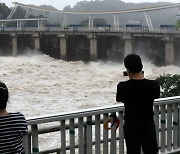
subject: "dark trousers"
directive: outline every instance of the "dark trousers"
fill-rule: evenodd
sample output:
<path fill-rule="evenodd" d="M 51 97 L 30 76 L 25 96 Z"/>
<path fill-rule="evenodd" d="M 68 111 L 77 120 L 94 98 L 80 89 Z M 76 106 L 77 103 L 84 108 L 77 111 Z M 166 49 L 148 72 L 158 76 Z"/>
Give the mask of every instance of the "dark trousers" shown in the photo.
<path fill-rule="evenodd" d="M 141 153 L 141 149 L 142 147 L 143 154 L 157 154 L 158 152 L 158 146 L 156 138 L 156 133 L 155 128 L 154 126 L 146 128 L 147 129 L 141 129 L 141 128 L 136 130 L 135 131 L 133 127 L 129 128 L 126 128 L 126 125 L 124 128 L 124 133 L 126 144 L 127 150 L 127 154 L 139 154 Z"/>

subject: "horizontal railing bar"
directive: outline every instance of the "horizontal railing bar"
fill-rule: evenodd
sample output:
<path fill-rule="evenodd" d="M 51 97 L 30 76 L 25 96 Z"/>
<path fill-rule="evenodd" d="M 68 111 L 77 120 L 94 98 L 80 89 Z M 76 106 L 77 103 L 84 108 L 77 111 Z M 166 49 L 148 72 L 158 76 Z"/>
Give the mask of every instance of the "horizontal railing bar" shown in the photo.
<path fill-rule="evenodd" d="M 57 125 L 49 128 L 48 127 L 46 128 L 39 128 L 38 130 L 38 134 L 42 134 L 55 132 L 60 131 L 61 127 L 60 125 Z M 66 126 L 66 130 L 68 130 L 70 128 L 68 123 Z M 28 135 L 32 135 L 32 133 L 30 129 L 28 132 Z M 75 123 L 75 128 L 78 128 L 78 122 Z M 92 123 L 92 125 L 95 125 L 95 120 L 93 120 Z M 83 126 L 85 127 L 86 126 L 86 122 L 84 122 Z M 100 124 L 103 124 L 103 120 L 99 121 L 102 123 Z M 159 128 L 159 132 L 161 132 L 161 128 Z M 167 128 L 164 129 L 167 131 Z M 173 129 L 173 126 L 172 127 Z"/>
<path fill-rule="evenodd" d="M 160 105 L 166 105 L 174 103 L 176 103 L 180 102 L 180 96 L 175 96 L 175 97 L 161 98 L 155 100 L 154 103 L 155 106 Z"/>
<path fill-rule="evenodd" d="M 180 153 L 180 148 L 176 148 L 172 148 L 173 151 L 179 150 Z M 165 144 L 165 149 L 167 149 L 167 144 L 166 146 Z M 159 150 L 161 147 L 162 146 L 159 146 Z M 172 142 L 172 147 L 173 147 L 173 143 Z M 167 150 L 167 151 L 168 151 L 169 150 Z"/>
<path fill-rule="evenodd" d="M 38 153 L 41 154 L 46 154 L 50 153 L 57 152 L 61 151 L 61 148 L 53 148 L 55 149 L 45 150 Z M 68 146 L 67 145 L 66 150 L 70 150 L 70 146 Z M 95 145 L 96 142 L 94 141 L 92 141 L 92 145 Z M 75 148 L 79 148 L 79 144 L 78 146 L 76 143 Z M 104 141 L 105 140 L 100 140 L 101 145 Z M 116 137 L 116 141 L 120 140 L 119 139 L 119 137 Z M 111 138 L 110 138 L 106 141 L 111 142 Z"/>
<path fill-rule="evenodd" d="M 42 123 L 53 122 L 62 120 L 71 119 L 90 116 L 102 114 L 116 112 L 123 111 L 124 109 L 124 104 L 117 104 L 119 105 L 115 105 L 106 107 L 97 108 L 93 109 L 84 110 L 73 112 L 64 113 L 60 114 L 39 117 L 35 117 L 27 119 L 28 126 L 29 125 L 39 124 Z M 155 107 L 156 105 L 160 105 L 176 103 L 180 102 L 180 96 L 175 96 L 177 97 L 172 97 L 166 98 L 156 99 L 154 103 Z"/>
<path fill-rule="evenodd" d="M 178 30 L 172 29 L 166 29 L 164 30 L 159 27 L 157 27 L 153 30 L 146 30 L 142 28 L 140 29 L 131 28 L 129 29 L 125 27 L 119 27 L 119 29 L 118 30 L 114 30 L 112 26 L 110 29 L 105 28 L 107 27 L 102 27 L 105 29 L 98 29 L 98 27 L 93 27 L 90 29 L 88 28 L 90 27 L 80 27 L 82 28 L 77 27 L 79 28 L 75 31 L 80 31 L 78 32 L 84 31 L 86 32 L 90 30 L 95 32 L 125 32 L 142 33 L 168 33 L 166 32 L 173 34 L 179 34 L 180 32 Z M 27 31 L 48 31 L 52 32 L 57 31 L 73 31 L 75 30 L 71 27 L 70 27 L 67 29 L 62 29 L 64 28 L 60 26 L 58 27 L 53 27 L 45 26 L 41 27 L 35 26 L 37 27 L 4 27 L 4 29 L 0 31 L 1 32 L 17 31 L 18 33 L 18 31 L 22 32 Z"/>
<path fill-rule="evenodd" d="M 39 128 L 38 130 L 38 134 L 43 134 L 52 132 L 56 132 L 61 130 L 61 125 L 55 125 L 55 126 L 48 128 L 50 127 L 43 128 Z M 65 127 L 67 131 L 70 127 L 69 124 L 66 124 L 66 127 Z M 78 122 L 75 122 L 75 128 L 78 128 Z M 32 133 L 30 129 L 28 132 L 28 135 L 32 135 Z M 95 125 L 95 120 L 92 120 L 92 125 Z M 87 125 L 86 120 L 83 124 L 84 127 Z M 101 124 L 103 124 L 103 119 L 100 120 Z"/>
<path fill-rule="evenodd" d="M 173 151 L 160 152 L 159 154 L 179 154 L 180 152 L 180 148 L 174 150 L 173 148 Z"/>
<path fill-rule="evenodd" d="M 104 107 L 99 108 L 84 110 L 73 112 L 64 113 L 57 115 L 59 114 L 46 116 L 38 117 L 28 118 L 27 121 L 28 125 L 42 124 L 43 123 L 53 122 L 69 119 L 73 119 L 83 117 L 85 117 L 97 115 L 108 113 L 123 111 L 124 109 L 124 105 L 122 104 L 118 105 L 116 105 L 103 108 Z"/>
<path fill-rule="evenodd" d="M 39 154 L 46 154 L 50 153 L 57 152 L 61 151 L 61 148 L 53 148 L 55 149 L 45 150 L 40 152 Z M 180 148 L 176 149 L 171 149 L 174 151 L 168 151 L 168 154 L 178 154 L 179 151 L 180 153 Z M 67 145 L 66 150 L 70 150 L 70 146 L 68 146 Z M 80 146 L 76 144 L 75 147 L 76 148 L 78 148 Z M 116 137 L 116 141 L 120 140 L 119 139 L 119 137 Z M 111 142 L 111 138 L 110 138 L 106 141 Z M 104 141 L 102 140 L 100 140 L 101 145 Z M 92 143 L 94 146 L 96 142 L 94 141 Z M 167 151 L 166 153 L 162 153 L 162 152 L 159 154 L 167 154 Z M 165 147 L 167 148 L 167 144 Z M 160 150 L 160 145 L 159 148 Z"/>

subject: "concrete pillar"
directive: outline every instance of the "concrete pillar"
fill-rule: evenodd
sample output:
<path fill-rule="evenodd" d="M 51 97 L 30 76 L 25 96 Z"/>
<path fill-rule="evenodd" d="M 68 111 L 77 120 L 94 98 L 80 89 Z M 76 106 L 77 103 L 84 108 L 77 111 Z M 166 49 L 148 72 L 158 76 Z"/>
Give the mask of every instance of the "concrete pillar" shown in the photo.
<path fill-rule="evenodd" d="M 11 35 L 12 39 L 12 56 L 17 56 L 17 38 L 16 34 L 13 34 Z"/>
<path fill-rule="evenodd" d="M 170 64 L 173 64 L 174 62 L 174 46 L 173 41 L 166 41 L 165 46 L 165 61 Z"/>
<path fill-rule="evenodd" d="M 97 37 L 95 33 L 90 33 L 88 36 L 88 37 L 90 40 L 90 60 L 97 60 Z"/>
<path fill-rule="evenodd" d="M 66 34 L 61 34 L 57 37 L 60 37 L 60 58 L 63 60 L 67 60 L 67 39 L 65 35 Z"/>
<path fill-rule="evenodd" d="M 91 38 L 90 41 L 90 59 L 92 60 L 96 60 L 97 58 L 97 38 Z"/>
<path fill-rule="evenodd" d="M 36 34 L 33 34 L 34 40 L 34 49 L 36 50 L 40 50 L 40 39 L 38 33 L 34 33 Z"/>
<path fill-rule="evenodd" d="M 166 36 L 162 39 L 165 43 L 165 62 L 169 64 L 173 64 L 174 62 L 174 49 L 173 38 L 170 38 L 170 36 Z"/>
<path fill-rule="evenodd" d="M 132 40 L 131 36 L 124 36 L 123 38 L 125 41 L 124 54 L 125 57 L 129 54 L 133 53 L 132 52 Z"/>
<path fill-rule="evenodd" d="M 37 37 L 35 37 L 34 40 L 34 49 L 39 50 L 40 50 L 40 39 Z"/>

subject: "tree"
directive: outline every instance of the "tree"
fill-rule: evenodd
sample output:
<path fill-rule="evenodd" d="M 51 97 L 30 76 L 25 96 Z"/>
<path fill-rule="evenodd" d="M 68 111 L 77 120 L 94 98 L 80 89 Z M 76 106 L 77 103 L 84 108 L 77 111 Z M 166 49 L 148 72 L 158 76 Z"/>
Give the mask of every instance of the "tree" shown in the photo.
<path fill-rule="evenodd" d="M 66 11 L 70 11 L 71 10 L 71 6 L 69 5 L 67 6 L 65 6 L 63 10 Z"/>
<path fill-rule="evenodd" d="M 0 13 L 2 17 L 2 19 L 8 18 L 7 17 L 9 14 L 11 10 L 7 7 L 5 3 L 0 3 Z"/>
<path fill-rule="evenodd" d="M 179 19 L 176 23 L 176 29 L 179 30 L 180 30 L 180 21 Z"/>
<path fill-rule="evenodd" d="M 169 74 L 163 74 L 156 78 L 156 81 L 159 82 L 159 83 L 161 87 L 161 97 L 165 97 L 180 96 L 180 75 L 178 74 L 173 74 L 175 75 Z"/>

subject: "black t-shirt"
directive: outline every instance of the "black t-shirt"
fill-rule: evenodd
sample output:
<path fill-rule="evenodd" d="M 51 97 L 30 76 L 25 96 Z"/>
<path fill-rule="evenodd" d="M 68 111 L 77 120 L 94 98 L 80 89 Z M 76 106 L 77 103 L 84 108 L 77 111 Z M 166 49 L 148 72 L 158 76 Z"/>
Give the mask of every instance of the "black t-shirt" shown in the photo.
<path fill-rule="evenodd" d="M 154 99 L 159 98 L 160 94 L 160 87 L 158 83 L 156 81 L 152 80 L 144 79 L 138 80 L 130 79 L 130 80 L 122 82 L 120 82 L 117 86 L 116 101 L 124 103 L 125 107 L 125 115 L 124 120 L 127 121 L 131 122 L 136 121 L 136 122 L 141 121 L 139 122 L 153 120 L 153 105 Z"/>

